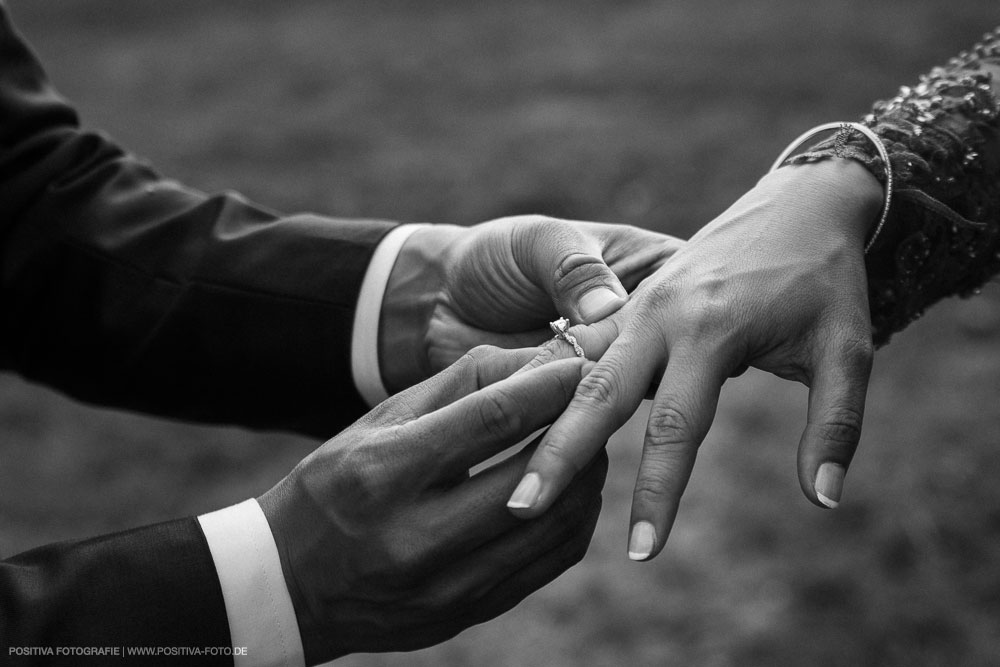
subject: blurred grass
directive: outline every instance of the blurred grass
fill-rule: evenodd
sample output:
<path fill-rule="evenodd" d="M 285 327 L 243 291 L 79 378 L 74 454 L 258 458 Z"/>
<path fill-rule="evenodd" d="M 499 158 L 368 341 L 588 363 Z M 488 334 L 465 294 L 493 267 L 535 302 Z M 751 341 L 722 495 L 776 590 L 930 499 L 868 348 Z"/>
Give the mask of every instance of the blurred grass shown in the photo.
<path fill-rule="evenodd" d="M 872 102 L 968 45 L 1000 19 L 995 0 L 946 3 L 924 0 L 796 2 L 792 0 L 629 2 L 309 1 L 10 0 L 12 11 L 62 91 L 78 104 L 86 124 L 104 129 L 171 175 L 205 190 L 232 188 L 279 209 L 466 224 L 517 211 L 621 221 L 687 236 L 750 186 L 789 139 L 818 122 L 859 117 Z M 990 665 L 1000 661 L 1000 488 L 993 478 L 1000 466 L 1000 290 L 991 287 L 980 299 L 942 304 L 879 354 L 871 386 L 865 434 L 840 511 L 821 512 L 800 497 L 793 456 L 805 409 L 805 390 L 753 371 L 727 386 L 669 546 L 651 565 L 631 565 L 624 556 L 626 520 L 642 430 L 641 414 L 615 438 L 603 520 L 584 563 L 506 615 L 441 646 L 414 654 L 348 657 L 347 665 Z M 80 406 L 9 375 L 0 377 L 0 546 L 4 556 L 40 544 L 208 510 L 259 493 L 282 476 L 315 444 L 295 437 L 191 426 Z"/>

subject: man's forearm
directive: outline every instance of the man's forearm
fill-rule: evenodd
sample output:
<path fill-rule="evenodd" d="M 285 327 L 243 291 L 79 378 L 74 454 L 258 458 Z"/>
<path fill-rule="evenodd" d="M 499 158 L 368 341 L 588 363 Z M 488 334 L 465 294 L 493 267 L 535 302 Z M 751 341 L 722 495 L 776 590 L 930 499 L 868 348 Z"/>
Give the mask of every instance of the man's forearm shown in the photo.
<path fill-rule="evenodd" d="M 86 400 L 181 418 L 295 430 L 327 437 L 365 410 L 350 378 L 351 329 L 358 293 L 371 253 L 393 223 L 332 219 L 311 215 L 283 216 L 250 203 L 236 194 L 205 195 L 164 178 L 106 137 L 79 129 L 73 109 L 52 90 L 38 62 L 0 10 L 0 364 Z"/>
<path fill-rule="evenodd" d="M 232 665 L 233 660 L 224 649 L 231 646 L 224 601 L 208 547 L 195 519 L 184 519 L 77 542 L 48 545 L 0 562 L 0 661 L 4 664 L 104 664 L 121 658 L 88 658 L 65 650 L 111 647 L 122 649 L 208 648 L 221 650 L 201 657 L 199 664 Z M 42 651 L 41 658 L 30 656 L 32 648 Z"/>

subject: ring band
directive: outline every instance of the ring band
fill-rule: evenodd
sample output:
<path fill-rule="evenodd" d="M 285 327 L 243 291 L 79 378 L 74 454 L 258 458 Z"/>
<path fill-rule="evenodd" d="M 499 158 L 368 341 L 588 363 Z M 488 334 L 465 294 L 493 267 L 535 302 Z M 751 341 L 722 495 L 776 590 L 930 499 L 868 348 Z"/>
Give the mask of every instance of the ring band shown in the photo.
<path fill-rule="evenodd" d="M 568 332 L 569 321 L 566 317 L 562 317 L 557 320 L 550 323 L 550 328 L 555 335 L 553 339 L 562 340 L 571 345 L 577 357 L 586 358 L 585 352 L 578 342 L 575 336 Z"/>

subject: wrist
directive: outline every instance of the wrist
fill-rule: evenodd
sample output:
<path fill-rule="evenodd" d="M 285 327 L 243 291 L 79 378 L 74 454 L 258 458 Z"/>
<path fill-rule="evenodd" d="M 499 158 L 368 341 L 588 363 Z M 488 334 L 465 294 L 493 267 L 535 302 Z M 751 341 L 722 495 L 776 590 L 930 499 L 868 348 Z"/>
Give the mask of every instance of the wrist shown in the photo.
<path fill-rule="evenodd" d="M 466 232 L 466 228 L 455 225 L 433 225 L 415 231 L 402 246 L 391 271 L 381 306 L 378 340 L 378 354 L 382 380 L 390 395 L 423 380 L 432 375 L 427 350 L 427 333 L 431 317 L 443 294 L 447 265 L 447 256 L 454 241 Z"/>
<path fill-rule="evenodd" d="M 798 196 L 816 197 L 823 209 L 824 214 L 816 218 L 833 223 L 835 229 L 844 232 L 850 240 L 863 246 L 875 230 L 885 199 L 885 192 L 883 186 L 868 169 L 855 160 L 840 158 L 832 158 L 813 162 L 785 166 L 764 176 L 758 187 L 775 187 Z"/>
<path fill-rule="evenodd" d="M 326 536 L 325 517 L 315 503 L 310 501 L 312 494 L 304 492 L 302 479 L 294 471 L 256 499 L 267 521 L 278 552 L 282 573 L 295 615 L 305 664 L 314 665 L 336 659 L 348 653 L 334 641 L 341 629 L 329 622 L 321 622 L 314 612 L 309 593 L 316 587 L 314 577 L 310 576 L 308 565 L 316 560 L 313 556 L 315 550 L 323 550 L 322 557 L 325 563 L 336 556 L 336 551 L 326 543 L 316 547 L 317 540 L 304 538 L 316 534 L 318 530 Z"/>

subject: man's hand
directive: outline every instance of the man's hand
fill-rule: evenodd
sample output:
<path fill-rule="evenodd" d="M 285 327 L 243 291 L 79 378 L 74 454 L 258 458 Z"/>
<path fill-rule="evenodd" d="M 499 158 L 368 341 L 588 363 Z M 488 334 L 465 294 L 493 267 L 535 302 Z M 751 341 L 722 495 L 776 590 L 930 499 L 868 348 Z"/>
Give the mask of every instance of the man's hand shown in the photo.
<path fill-rule="evenodd" d="M 873 352 L 862 247 L 869 227 L 877 216 L 882 197 L 879 183 L 857 163 L 837 160 L 777 170 L 691 239 L 679 252 L 641 285 L 622 309 L 602 322 L 570 329 L 593 360 L 604 355 L 578 387 L 570 406 L 546 434 L 527 467 L 527 474 L 508 504 L 518 516 L 537 517 L 550 506 L 570 480 L 602 448 L 607 438 L 629 418 L 654 382 L 662 375 L 653 399 L 633 501 L 629 553 L 636 560 L 648 559 L 663 548 L 701 443 L 712 422 L 724 380 L 751 365 L 810 386 L 807 423 L 799 445 L 798 470 L 801 487 L 809 499 L 822 506 L 835 507 L 840 498 L 845 471 L 858 443 Z M 565 342 L 551 341 L 533 365 L 573 353 Z"/>
<path fill-rule="evenodd" d="M 522 474 L 530 448 L 470 478 L 467 470 L 553 421 L 568 404 L 581 377 L 592 364 L 576 358 L 508 377 L 537 353 L 537 349 L 502 351 L 484 347 L 471 351 L 444 372 L 385 401 L 367 415 L 302 461 L 286 478 L 259 499 L 274 534 L 301 633 L 308 665 L 351 653 L 413 650 L 435 644 L 509 609 L 584 556 L 598 518 L 607 463 L 603 456 L 583 469 L 552 509 L 539 519 L 523 521 L 507 513 L 503 503 Z"/>
<path fill-rule="evenodd" d="M 393 269 L 383 302 L 379 344 L 379 357 L 383 378 L 391 393 L 419 381 L 449 365 L 474 346 L 485 344 L 508 348 L 536 345 L 549 336 L 547 323 L 563 315 L 575 323 L 592 323 L 619 309 L 639 282 L 658 268 L 683 244 L 678 239 L 630 226 L 560 220 L 534 215 L 504 218 L 469 227 L 437 225 L 416 231 L 404 246 Z"/>

